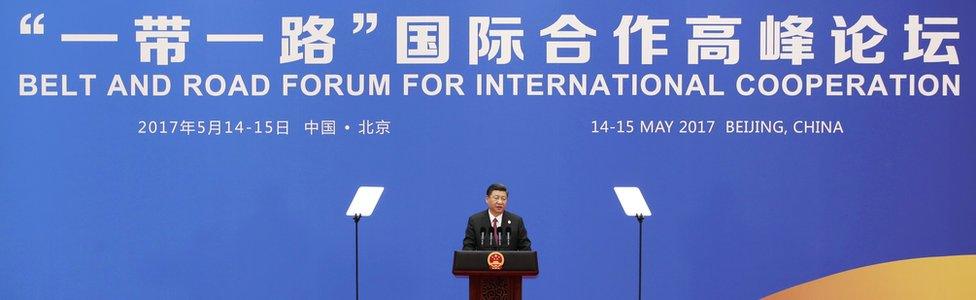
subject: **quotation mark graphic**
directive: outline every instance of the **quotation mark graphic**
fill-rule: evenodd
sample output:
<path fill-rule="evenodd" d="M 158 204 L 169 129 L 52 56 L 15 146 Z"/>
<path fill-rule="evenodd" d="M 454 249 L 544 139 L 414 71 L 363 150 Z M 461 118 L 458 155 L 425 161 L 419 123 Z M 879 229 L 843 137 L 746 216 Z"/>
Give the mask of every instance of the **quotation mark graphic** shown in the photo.
<path fill-rule="evenodd" d="M 353 20 L 356 26 L 353 30 L 353 34 L 359 33 L 367 22 L 370 26 L 366 30 L 366 35 L 374 31 L 377 25 L 377 13 L 353 13 Z"/>
<path fill-rule="evenodd" d="M 32 23 L 28 23 L 33 15 L 29 13 L 21 17 L 20 26 L 20 35 L 32 35 L 30 34 L 38 35 L 44 35 L 44 26 L 41 22 L 44 17 L 43 13 L 39 14 L 34 18 Z"/>

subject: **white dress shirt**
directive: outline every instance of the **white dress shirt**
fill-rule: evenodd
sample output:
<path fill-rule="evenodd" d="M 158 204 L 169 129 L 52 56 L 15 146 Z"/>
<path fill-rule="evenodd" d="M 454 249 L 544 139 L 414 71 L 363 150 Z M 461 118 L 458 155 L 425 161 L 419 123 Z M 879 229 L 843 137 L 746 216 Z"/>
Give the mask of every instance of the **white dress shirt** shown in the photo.
<path fill-rule="evenodd" d="M 502 221 L 504 213 L 504 212 L 496 217 L 489 212 L 488 212 L 490 220 L 490 225 L 499 227 L 499 228 L 503 227 Z"/>

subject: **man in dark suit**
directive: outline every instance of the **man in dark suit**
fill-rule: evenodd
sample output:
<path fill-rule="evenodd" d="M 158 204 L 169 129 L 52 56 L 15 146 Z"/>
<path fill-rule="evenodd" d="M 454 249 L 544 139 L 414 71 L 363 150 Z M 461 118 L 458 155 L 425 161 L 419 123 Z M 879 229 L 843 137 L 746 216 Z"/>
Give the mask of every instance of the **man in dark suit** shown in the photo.
<path fill-rule="evenodd" d="M 488 207 L 487 211 L 482 210 L 469 217 L 462 250 L 490 250 L 531 251 L 531 242 L 528 238 L 523 219 L 519 216 L 509 211 L 505 211 L 508 199 L 508 192 L 505 186 L 497 182 L 488 187 L 485 200 Z"/>

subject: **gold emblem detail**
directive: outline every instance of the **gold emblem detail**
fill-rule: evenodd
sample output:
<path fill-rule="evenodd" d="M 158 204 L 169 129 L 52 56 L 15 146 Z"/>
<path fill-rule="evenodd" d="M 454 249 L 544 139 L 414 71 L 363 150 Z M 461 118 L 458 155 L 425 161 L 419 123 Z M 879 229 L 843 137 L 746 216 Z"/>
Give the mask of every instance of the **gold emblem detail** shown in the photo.
<path fill-rule="evenodd" d="M 487 263 L 491 271 L 492 270 L 501 270 L 505 262 L 505 256 L 500 252 L 495 251 L 488 254 L 487 259 Z"/>

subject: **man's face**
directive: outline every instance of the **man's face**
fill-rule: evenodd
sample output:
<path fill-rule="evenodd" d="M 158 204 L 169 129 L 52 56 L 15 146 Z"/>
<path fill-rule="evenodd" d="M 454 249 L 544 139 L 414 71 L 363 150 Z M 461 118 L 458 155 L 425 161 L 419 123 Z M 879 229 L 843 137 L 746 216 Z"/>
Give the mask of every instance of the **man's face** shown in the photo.
<path fill-rule="evenodd" d="M 486 198 L 486 202 L 489 209 L 494 215 L 500 214 L 504 211 L 507 205 L 507 192 L 494 190 Z"/>

